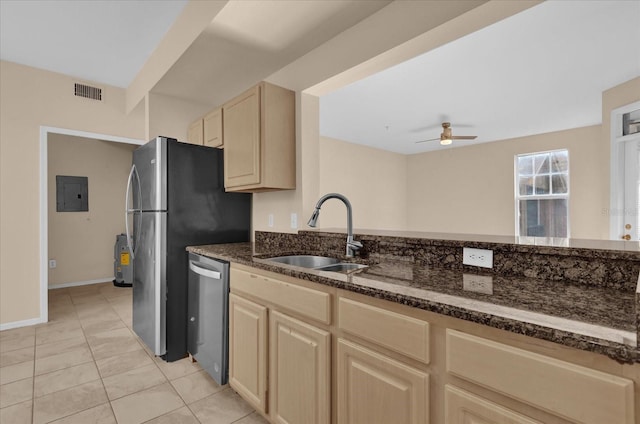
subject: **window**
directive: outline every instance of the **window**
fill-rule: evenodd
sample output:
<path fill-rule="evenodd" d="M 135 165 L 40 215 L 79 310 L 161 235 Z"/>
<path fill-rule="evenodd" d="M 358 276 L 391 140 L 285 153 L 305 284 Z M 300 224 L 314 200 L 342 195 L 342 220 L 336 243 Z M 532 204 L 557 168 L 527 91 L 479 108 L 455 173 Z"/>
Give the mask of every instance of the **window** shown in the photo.
<path fill-rule="evenodd" d="M 516 198 L 517 236 L 540 237 L 560 237 L 564 238 L 569 236 L 568 209 L 569 185 L 569 162 L 567 149 L 516 156 L 515 164 L 516 170 Z"/>

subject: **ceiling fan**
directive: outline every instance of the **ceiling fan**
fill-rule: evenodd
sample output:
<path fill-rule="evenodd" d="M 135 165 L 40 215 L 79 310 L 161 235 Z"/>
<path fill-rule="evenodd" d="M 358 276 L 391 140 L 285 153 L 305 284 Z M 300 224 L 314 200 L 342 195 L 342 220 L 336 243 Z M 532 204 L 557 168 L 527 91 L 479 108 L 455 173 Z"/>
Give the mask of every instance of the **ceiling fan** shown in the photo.
<path fill-rule="evenodd" d="M 477 138 L 477 136 L 456 136 L 452 135 L 451 125 L 450 122 L 443 122 L 442 125 L 443 131 L 439 138 L 430 139 L 417 141 L 416 143 L 420 143 L 432 141 L 439 140 L 441 145 L 450 145 L 453 140 L 473 140 Z"/>

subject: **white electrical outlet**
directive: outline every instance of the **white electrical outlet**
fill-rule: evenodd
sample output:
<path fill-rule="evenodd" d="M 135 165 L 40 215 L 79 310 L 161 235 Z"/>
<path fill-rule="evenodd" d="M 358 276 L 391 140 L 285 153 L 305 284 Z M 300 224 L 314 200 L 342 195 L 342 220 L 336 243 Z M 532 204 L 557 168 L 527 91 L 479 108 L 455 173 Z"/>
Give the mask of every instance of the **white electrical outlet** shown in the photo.
<path fill-rule="evenodd" d="M 493 268 L 493 251 L 491 250 L 468 248 L 464 247 L 463 250 L 463 264 L 466 265 L 476 266 L 486 268 Z"/>
<path fill-rule="evenodd" d="M 297 229 L 298 225 L 297 222 L 297 213 L 291 213 L 290 220 L 290 225 L 292 229 Z"/>
<path fill-rule="evenodd" d="M 493 285 L 491 276 L 486 276 L 474 274 L 463 273 L 463 290 L 492 295 L 493 293 Z"/>
<path fill-rule="evenodd" d="M 51 259 L 50 261 L 49 259 L 49 268 L 54 269 L 57 267 L 57 261 L 55 259 Z"/>
<path fill-rule="evenodd" d="M 268 227 L 272 228 L 274 225 L 274 216 L 273 214 L 269 214 L 268 217 Z"/>

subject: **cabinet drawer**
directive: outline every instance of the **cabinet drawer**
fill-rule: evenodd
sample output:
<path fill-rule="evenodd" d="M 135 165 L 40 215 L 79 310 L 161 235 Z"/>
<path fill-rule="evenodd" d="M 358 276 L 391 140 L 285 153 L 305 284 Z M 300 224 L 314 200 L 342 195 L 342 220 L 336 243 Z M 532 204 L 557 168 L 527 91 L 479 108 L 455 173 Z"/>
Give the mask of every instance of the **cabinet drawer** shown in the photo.
<path fill-rule="evenodd" d="M 515 399 L 568 419 L 586 424 L 617 423 L 631 424 L 634 419 L 633 381 L 626 379 L 492 341 L 452 330 L 447 330 L 446 339 L 446 366 L 448 372 L 466 380 L 473 382 Z"/>
<path fill-rule="evenodd" d="M 330 294 L 281 281 L 258 274 L 232 268 L 230 274 L 230 286 L 232 291 L 245 293 L 262 299 L 267 302 L 278 306 L 283 309 L 295 312 L 305 317 L 327 324 L 331 324 L 330 307 Z"/>
<path fill-rule="evenodd" d="M 370 341 L 394 351 L 425 363 L 429 363 L 429 323 L 424 321 L 345 298 L 340 298 L 338 304 L 338 325 L 340 329 L 364 339 Z"/>
<path fill-rule="evenodd" d="M 445 423 L 484 423 L 507 424 L 541 424 L 541 423 L 482 398 L 474 395 L 450 385 L 445 385 Z"/>

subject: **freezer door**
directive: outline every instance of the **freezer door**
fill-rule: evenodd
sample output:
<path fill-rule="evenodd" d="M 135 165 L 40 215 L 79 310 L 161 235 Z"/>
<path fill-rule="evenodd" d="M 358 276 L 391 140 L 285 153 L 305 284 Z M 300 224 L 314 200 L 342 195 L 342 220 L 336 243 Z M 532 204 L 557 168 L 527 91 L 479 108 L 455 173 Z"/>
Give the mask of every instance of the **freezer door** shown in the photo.
<path fill-rule="evenodd" d="M 160 212 L 143 212 L 134 214 L 134 228 L 139 229 L 140 238 L 136 244 L 136 254 L 134 260 L 133 298 L 133 330 L 144 342 L 154 354 L 160 356 L 166 354 L 166 213 Z"/>
<path fill-rule="evenodd" d="M 138 208 L 144 211 L 167 211 L 167 138 L 163 137 L 157 137 L 146 144 L 140 147 L 133 152 L 133 162 L 139 183 L 133 184 L 133 205 Z"/>

